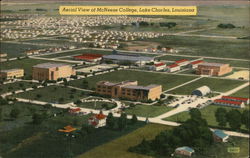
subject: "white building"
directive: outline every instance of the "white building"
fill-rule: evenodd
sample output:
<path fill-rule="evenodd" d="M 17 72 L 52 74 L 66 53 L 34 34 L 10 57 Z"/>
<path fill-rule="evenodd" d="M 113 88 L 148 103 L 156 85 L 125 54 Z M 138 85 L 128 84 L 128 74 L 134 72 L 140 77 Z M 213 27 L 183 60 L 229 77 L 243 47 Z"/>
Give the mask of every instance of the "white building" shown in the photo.
<path fill-rule="evenodd" d="M 168 65 L 167 68 L 167 72 L 175 72 L 180 70 L 180 66 L 177 64 L 171 64 L 173 65 Z"/>
<path fill-rule="evenodd" d="M 156 63 L 158 64 L 153 64 L 155 65 L 150 66 L 150 70 L 156 71 L 160 71 L 166 69 L 166 64 L 164 63 Z"/>
<path fill-rule="evenodd" d="M 101 113 L 99 114 L 95 114 L 88 119 L 89 126 L 90 125 L 91 125 L 95 127 L 96 128 L 97 128 L 101 127 L 106 126 L 106 115 L 105 115 Z"/>
<path fill-rule="evenodd" d="M 189 60 L 185 59 L 180 60 L 176 61 L 175 60 L 175 64 L 177 64 L 181 66 L 185 66 L 189 64 L 190 63 Z"/>

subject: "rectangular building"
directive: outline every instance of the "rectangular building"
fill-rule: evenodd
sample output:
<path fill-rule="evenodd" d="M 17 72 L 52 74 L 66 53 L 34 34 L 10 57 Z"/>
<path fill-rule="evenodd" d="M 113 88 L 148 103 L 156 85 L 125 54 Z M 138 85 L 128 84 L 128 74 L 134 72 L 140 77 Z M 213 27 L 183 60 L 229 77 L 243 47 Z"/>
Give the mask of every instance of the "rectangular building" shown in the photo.
<path fill-rule="evenodd" d="M 118 83 L 114 83 L 106 81 L 101 81 L 97 83 L 96 88 L 96 93 L 103 95 L 111 96 L 113 98 L 122 98 L 132 100 L 145 100 L 143 101 L 150 100 L 154 100 L 159 99 L 162 92 L 162 86 L 160 85 L 139 86 L 137 81 L 125 81 Z"/>
<path fill-rule="evenodd" d="M 164 63 L 156 63 L 158 64 L 153 64 L 155 65 L 150 66 L 150 70 L 157 71 L 161 71 L 166 69 L 166 64 Z"/>
<path fill-rule="evenodd" d="M 199 66 L 198 65 L 204 62 L 203 60 L 197 60 L 195 61 L 194 61 L 190 63 L 189 62 L 189 67 L 193 69 L 195 69 Z"/>
<path fill-rule="evenodd" d="M 75 71 L 72 67 L 72 66 L 67 64 L 61 63 L 41 63 L 43 64 L 39 64 L 32 67 L 32 76 L 34 80 L 57 80 L 59 78 L 66 78 L 72 76 L 70 75 L 75 75 Z"/>
<path fill-rule="evenodd" d="M 207 63 L 203 63 L 199 64 L 197 69 L 196 74 L 201 75 L 217 76 L 221 76 L 228 73 L 232 72 L 232 68 L 228 65 L 230 64 L 215 63 L 211 63 L 205 62 Z"/>
<path fill-rule="evenodd" d="M 81 54 L 83 55 L 74 56 L 74 59 L 77 60 L 81 60 L 91 62 L 96 62 L 101 60 L 103 55 L 101 54 Z"/>
<path fill-rule="evenodd" d="M 175 64 L 177 64 L 181 66 L 185 66 L 189 64 L 189 60 L 185 59 L 183 59 L 181 60 L 175 61 Z"/>
<path fill-rule="evenodd" d="M 0 78 L 7 79 L 9 79 L 20 78 L 24 76 L 24 69 L 10 69 L 8 70 L 1 70 L 0 73 Z"/>
<path fill-rule="evenodd" d="M 167 68 L 167 72 L 175 72 L 180 70 L 180 66 L 177 64 L 172 64 L 170 65 L 169 65 L 165 68 Z"/>

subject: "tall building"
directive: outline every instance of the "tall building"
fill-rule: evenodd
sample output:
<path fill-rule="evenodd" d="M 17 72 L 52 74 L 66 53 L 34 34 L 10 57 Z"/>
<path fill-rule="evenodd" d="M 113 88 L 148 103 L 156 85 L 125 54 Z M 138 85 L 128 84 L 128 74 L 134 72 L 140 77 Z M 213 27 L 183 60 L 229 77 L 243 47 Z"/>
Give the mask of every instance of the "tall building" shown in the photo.
<path fill-rule="evenodd" d="M 229 65 L 230 64 L 214 63 L 210 63 L 207 62 L 199 64 L 196 72 L 198 75 L 202 75 L 217 76 L 221 76 L 225 74 L 229 73 L 233 70 L 232 69 Z"/>
<path fill-rule="evenodd" d="M 9 69 L 7 70 L 1 70 L 0 73 L 0 78 L 9 79 L 20 78 L 24 76 L 24 70 L 22 69 Z"/>
<path fill-rule="evenodd" d="M 41 63 L 43 64 L 39 64 L 32 67 L 32 76 L 34 80 L 57 80 L 59 78 L 64 78 L 72 76 L 70 75 L 75 75 L 75 71 L 72 67 L 72 66 L 67 64 L 61 63 Z"/>
<path fill-rule="evenodd" d="M 98 94 L 111 96 L 113 98 L 122 98 L 132 100 L 154 100 L 159 99 L 162 92 L 162 86 L 160 85 L 154 85 L 142 86 L 138 86 L 138 82 L 136 81 L 125 81 L 117 83 L 114 83 L 106 81 L 101 81 L 97 83 L 96 87 L 96 91 Z"/>

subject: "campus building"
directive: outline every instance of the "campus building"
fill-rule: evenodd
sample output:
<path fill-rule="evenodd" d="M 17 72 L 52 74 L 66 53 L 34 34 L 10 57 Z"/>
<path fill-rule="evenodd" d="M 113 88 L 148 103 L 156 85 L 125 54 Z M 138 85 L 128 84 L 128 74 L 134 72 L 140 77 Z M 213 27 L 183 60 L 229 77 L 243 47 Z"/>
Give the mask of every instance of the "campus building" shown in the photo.
<path fill-rule="evenodd" d="M 9 79 L 20 78 L 24 76 L 24 70 L 22 69 L 10 69 L 6 70 L 1 70 L 0 73 L 0 78 L 7 79 Z"/>
<path fill-rule="evenodd" d="M 91 125 L 96 128 L 102 127 L 106 125 L 106 115 L 102 114 L 104 113 L 98 113 L 100 114 L 95 114 L 91 116 L 88 120 L 88 124 Z"/>
<path fill-rule="evenodd" d="M 156 63 L 158 64 L 153 64 L 155 65 L 150 66 L 150 70 L 157 71 L 161 71 L 166 69 L 166 64 L 164 63 Z"/>
<path fill-rule="evenodd" d="M 214 63 L 210 63 L 207 62 L 199 64 L 197 69 L 196 74 L 201 75 L 217 76 L 221 76 L 225 74 L 229 73 L 233 70 L 232 69 L 229 65 L 230 64 Z"/>
<path fill-rule="evenodd" d="M 215 130 L 214 129 L 213 134 L 214 141 L 219 142 L 227 142 L 229 137 L 229 135 L 225 133 L 223 132 L 225 131 L 219 130 Z"/>
<path fill-rule="evenodd" d="M 75 71 L 72 67 L 72 66 L 67 64 L 61 63 L 41 63 L 43 64 L 39 64 L 32 67 L 32 76 L 34 80 L 57 80 L 59 78 L 64 78 L 72 76 L 70 75 L 75 75 Z"/>
<path fill-rule="evenodd" d="M 103 95 L 107 95 L 112 97 L 113 98 L 123 98 L 131 100 L 154 100 L 159 99 L 162 92 L 162 86 L 160 85 L 154 85 L 142 86 L 138 86 L 138 82 L 136 81 L 125 81 L 118 83 L 114 83 L 106 81 L 101 81 L 97 83 L 96 88 L 96 93 Z"/>
<path fill-rule="evenodd" d="M 76 60 L 81 60 L 89 62 L 97 62 L 101 60 L 103 55 L 101 54 L 81 54 L 83 55 L 74 56 L 73 58 Z"/>
<path fill-rule="evenodd" d="M 170 65 L 169 65 L 165 68 L 167 68 L 167 72 L 175 72 L 180 70 L 180 65 L 176 64 L 172 64 Z"/>
<path fill-rule="evenodd" d="M 199 64 L 204 63 L 204 61 L 202 60 L 198 60 L 194 61 L 190 63 L 189 62 L 189 67 L 193 69 L 196 69 L 197 68 Z"/>
<path fill-rule="evenodd" d="M 184 147 L 179 147 L 175 149 L 175 154 L 177 155 L 190 156 L 188 157 L 193 156 L 191 155 L 195 152 L 194 149 L 191 148 L 186 146 L 182 146 Z"/>
<path fill-rule="evenodd" d="M 180 59 L 182 60 L 175 61 L 175 64 L 177 64 L 181 66 L 185 66 L 189 64 L 189 60 L 185 59 Z"/>
<path fill-rule="evenodd" d="M 216 99 L 215 101 L 214 99 L 214 104 L 217 105 L 226 106 L 238 108 L 244 108 L 245 106 L 244 102 L 238 101 L 232 101 L 221 99 Z"/>

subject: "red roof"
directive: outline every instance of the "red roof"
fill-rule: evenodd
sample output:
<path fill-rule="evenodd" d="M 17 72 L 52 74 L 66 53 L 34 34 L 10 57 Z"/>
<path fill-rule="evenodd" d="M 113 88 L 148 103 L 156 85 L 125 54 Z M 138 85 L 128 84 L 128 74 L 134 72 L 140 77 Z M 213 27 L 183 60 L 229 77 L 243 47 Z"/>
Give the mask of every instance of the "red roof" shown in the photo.
<path fill-rule="evenodd" d="M 81 109 L 79 108 L 75 108 L 77 109 L 70 109 L 69 112 L 74 112 L 72 113 L 77 112 L 81 111 Z"/>
<path fill-rule="evenodd" d="M 83 55 L 74 56 L 75 59 L 87 60 L 91 60 L 100 58 L 104 55 L 98 54 L 81 54 Z"/>
<path fill-rule="evenodd" d="M 219 103 L 224 103 L 236 105 L 240 105 L 243 103 L 241 102 L 235 101 L 231 101 L 219 99 L 215 99 L 217 100 L 214 100 L 214 102 Z"/>
<path fill-rule="evenodd" d="M 201 60 L 196 60 L 198 61 L 194 61 L 189 64 L 195 65 L 196 64 L 203 63 L 205 61 Z"/>
<path fill-rule="evenodd" d="M 187 59 L 184 59 L 180 60 L 174 62 L 178 64 L 179 63 L 180 63 L 188 61 Z"/>
<path fill-rule="evenodd" d="M 180 66 L 177 64 L 171 64 L 173 65 L 169 65 L 166 67 L 172 68 Z"/>
<path fill-rule="evenodd" d="M 157 63 L 159 64 L 154 64 L 155 67 L 157 67 L 165 65 L 165 63 Z"/>
<path fill-rule="evenodd" d="M 222 99 L 227 99 L 241 101 L 248 101 L 249 98 L 236 97 L 228 96 L 222 96 Z"/>
<path fill-rule="evenodd" d="M 106 117 L 104 114 L 100 113 L 101 114 L 97 114 L 96 113 L 95 118 L 99 120 L 107 118 Z"/>

